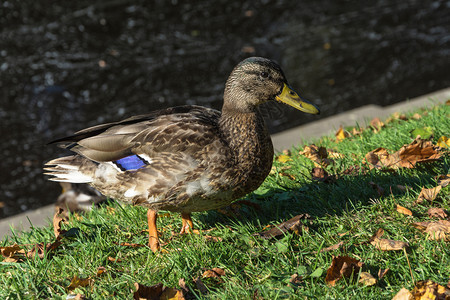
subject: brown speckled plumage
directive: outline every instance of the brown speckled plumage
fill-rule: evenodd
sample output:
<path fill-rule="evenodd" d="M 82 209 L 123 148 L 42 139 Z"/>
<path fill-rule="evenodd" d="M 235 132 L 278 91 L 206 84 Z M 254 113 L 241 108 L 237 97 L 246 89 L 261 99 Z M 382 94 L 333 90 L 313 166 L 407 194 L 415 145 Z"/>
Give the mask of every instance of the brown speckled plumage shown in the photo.
<path fill-rule="evenodd" d="M 48 174 L 55 176 L 50 180 L 88 183 L 107 196 L 124 202 L 146 206 L 152 210 L 169 210 L 187 214 L 191 212 L 215 209 L 226 205 L 258 188 L 270 171 L 273 158 L 273 146 L 262 117 L 258 109 L 259 105 L 268 101 L 298 102 L 304 104 L 293 91 L 289 89 L 283 73 L 278 65 L 271 61 L 263 58 L 248 58 L 236 66 L 226 83 L 222 112 L 198 106 L 183 106 L 157 111 L 147 115 L 136 116 L 119 122 L 100 125 L 79 131 L 72 136 L 54 141 L 77 154 L 73 156 L 58 158 L 47 163 Z M 122 170 L 117 161 L 133 155 L 146 163 L 138 168 Z M 302 108 L 298 108 L 310 113 L 319 113 L 315 108 Z"/>

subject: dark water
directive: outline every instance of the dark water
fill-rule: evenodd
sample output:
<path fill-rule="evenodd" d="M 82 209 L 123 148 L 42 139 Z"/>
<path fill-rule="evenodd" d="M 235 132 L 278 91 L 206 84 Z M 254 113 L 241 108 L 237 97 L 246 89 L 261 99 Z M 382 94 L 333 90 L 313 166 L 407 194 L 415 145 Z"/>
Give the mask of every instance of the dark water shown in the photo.
<path fill-rule="evenodd" d="M 18 0 L 0 2 L 0 61 L 1 177 L 0 218 L 54 202 L 60 190 L 57 184 L 46 181 L 40 170 L 44 162 L 64 152 L 53 146 L 46 146 L 46 142 L 85 127 L 179 104 L 198 104 L 220 109 L 223 84 L 234 65 L 245 57 L 257 55 L 272 58 L 281 64 L 292 86 L 321 108 L 323 117 L 370 103 L 385 105 L 450 86 L 450 1 L 444 1 L 339 1 L 135 1 L 118 0 L 112 1 L 45 1 Z M 318 119 L 277 104 L 263 107 L 269 117 L 270 130 L 274 132 Z"/>

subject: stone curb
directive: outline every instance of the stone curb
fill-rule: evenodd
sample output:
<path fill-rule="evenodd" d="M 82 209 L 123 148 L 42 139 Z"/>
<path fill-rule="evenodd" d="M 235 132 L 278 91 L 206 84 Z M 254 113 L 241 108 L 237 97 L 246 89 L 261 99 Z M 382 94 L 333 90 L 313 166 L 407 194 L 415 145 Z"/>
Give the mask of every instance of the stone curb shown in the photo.
<path fill-rule="evenodd" d="M 385 118 L 395 112 L 408 112 L 417 108 L 430 106 L 444 102 L 450 98 L 450 88 L 447 88 L 393 105 L 385 107 L 374 105 L 369 105 L 358 108 L 333 116 L 287 130 L 283 132 L 272 135 L 272 140 L 276 151 L 280 151 L 291 148 L 313 138 L 322 136 L 332 134 L 341 126 L 351 126 L 357 123 L 364 126 L 374 117 Z M 51 219 L 54 213 L 54 205 L 48 205 L 35 210 L 29 211 L 10 217 L 0 220 L 0 237 L 4 238 L 7 235 L 11 235 L 11 227 L 16 234 L 23 230 L 27 230 L 32 227 L 39 227 L 51 224 Z"/>

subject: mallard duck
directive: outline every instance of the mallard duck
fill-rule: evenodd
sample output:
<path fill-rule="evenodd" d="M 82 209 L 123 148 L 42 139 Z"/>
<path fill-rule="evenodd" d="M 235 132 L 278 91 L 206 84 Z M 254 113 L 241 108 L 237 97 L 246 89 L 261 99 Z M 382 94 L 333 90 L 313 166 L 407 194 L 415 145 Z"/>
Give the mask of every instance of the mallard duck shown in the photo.
<path fill-rule="evenodd" d="M 301 98 L 289 85 L 279 65 L 267 58 L 253 57 L 242 61 L 234 68 L 225 85 L 222 111 L 192 105 L 169 108 L 129 118 L 122 121 L 95 126 L 77 132 L 73 135 L 53 141 L 77 154 L 48 161 L 45 169 L 53 181 L 78 183 L 87 183 L 108 197 L 135 205 L 148 207 L 149 245 L 154 252 L 160 249 L 156 226 L 157 210 L 180 212 L 182 219 L 181 233 L 189 233 L 193 228 L 190 212 L 211 210 L 223 207 L 253 191 L 259 187 L 271 170 L 274 152 L 272 143 L 263 118 L 258 109 L 258 105 L 271 101 L 283 102 L 301 111 L 312 114 L 319 114 L 319 108 Z"/>

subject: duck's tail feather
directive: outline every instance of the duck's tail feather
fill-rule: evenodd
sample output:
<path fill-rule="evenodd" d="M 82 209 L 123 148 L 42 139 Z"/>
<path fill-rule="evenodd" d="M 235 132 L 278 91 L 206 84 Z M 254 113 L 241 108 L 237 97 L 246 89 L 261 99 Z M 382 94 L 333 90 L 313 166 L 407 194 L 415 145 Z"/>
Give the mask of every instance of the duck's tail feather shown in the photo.
<path fill-rule="evenodd" d="M 68 156 L 55 159 L 50 161 L 45 164 L 44 170 L 47 171 L 43 174 L 53 176 L 53 177 L 48 180 L 60 182 L 81 183 L 89 183 L 94 180 L 95 172 L 97 163 L 78 155 Z"/>

